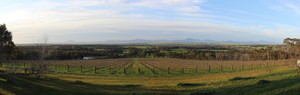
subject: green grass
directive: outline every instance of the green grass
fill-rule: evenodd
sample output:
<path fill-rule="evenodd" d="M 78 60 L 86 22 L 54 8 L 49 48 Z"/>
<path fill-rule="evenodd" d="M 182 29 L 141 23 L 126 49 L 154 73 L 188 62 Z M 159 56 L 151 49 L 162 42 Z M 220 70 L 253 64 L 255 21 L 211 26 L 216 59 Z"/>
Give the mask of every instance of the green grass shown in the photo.
<path fill-rule="evenodd" d="M 96 51 L 105 51 L 105 49 L 93 49 Z"/>
<path fill-rule="evenodd" d="M 131 67 L 129 67 L 126 74 L 124 74 L 124 68 L 121 66 L 110 72 L 108 68 L 101 69 L 95 74 L 92 67 L 90 68 L 85 68 L 85 72 L 81 73 L 79 68 L 71 68 L 69 73 L 63 66 L 54 67 L 57 71 L 49 73 L 45 79 L 36 79 L 32 76 L 24 76 L 22 70 L 14 77 L 9 77 L 4 73 L 5 67 L 12 66 L 14 65 L 4 64 L 0 71 L 0 94 L 9 95 L 68 95 L 91 95 L 95 94 L 116 95 L 174 95 L 197 94 L 210 94 L 233 95 L 280 95 L 284 94 L 295 95 L 299 95 L 300 85 L 300 75 L 296 74 L 296 69 L 291 65 L 284 65 L 272 66 L 272 72 L 270 72 L 263 67 L 261 68 L 248 68 L 244 70 L 234 71 L 225 71 L 213 70 L 209 73 L 206 71 L 199 71 L 197 74 L 193 69 L 187 70 L 183 73 L 179 70 L 175 71 L 173 70 L 169 75 L 164 69 L 156 69 L 155 73 L 141 63 L 140 59 L 133 59 L 132 63 L 126 64 L 123 66 L 133 64 Z M 266 80 L 270 82 L 260 82 L 263 80 Z M 30 67 L 31 66 L 26 66 L 23 68 Z M 139 74 L 138 68 L 140 68 L 140 72 Z"/>
<path fill-rule="evenodd" d="M 187 53 L 188 51 L 188 49 L 171 49 L 171 52 L 178 53 Z"/>
<path fill-rule="evenodd" d="M 198 49 L 196 50 L 203 51 L 227 51 L 229 50 L 216 49 Z"/>
<path fill-rule="evenodd" d="M 29 78 L 23 77 L 20 77 L 12 79 L 12 83 L 4 82 L 5 81 L 0 81 L 0 94 L 6 94 L 27 95 L 100 95 L 113 95 L 120 94 L 124 95 L 136 93 L 134 94 L 146 94 L 150 92 L 144 92 L 144 88 L 140 85 L 129 84 L 127 85 L 97 85 L 80 81 L 67 81 L 53 78 L 41 79 Z"/>
<path fill-rule="evenodd" d="M 295 75 L 295 72 L 291 70 L 287 71 L 264 76 L 260 76 L 256 79 L 253 79 L 246 81 L 247 80 L 243 81 L 237 82 L 233 85 L 235 86 L 220 88 L 222 89 L 215 89 L 216 91 L 220 91 L 224 93 L 229 93 L 232 95 L 241 95 L 239 94 L 243 93 L 243 95 L 256 95 L 260 94 L 279 95 L 298 95 L 300 94 L 299 89 L 300 91 L 300 85 L 299 80 L 300 82 L 300 77 L 299 75 Z M 268 80 L 271 82 L 264 83 L 260 83 L 261 80 Z"/>
<path fill-rule="evenodd" d="M 90 76 L 73 75 L 65 74 L 50 74 L 47 78 L 43 79 L 37 79 L 29 77 L 20 76 L 9 80 L 13 81 L 11 83 L 7 82 L 7 76 L 1 74 L 0 79 L 0 94 L 33 95 L 31 94 L 38 95 L 74 95 L 74 94 L 78 95 L 87 94 L 91 95 L 95 94 L 116 95 L 130 95 L 134 94 L 153 95 L 176 95 L 180 94 L 201 93 L 221 93 L 227 95 L 257 95 L 261 94 L 278 95 L 287 94 L 292 95 L 296 95 L 300 94 L 299 89 L 300 91 L 300 76 L 296 74 L 295 69 L 289 71 L 286 67 L 282 67 L 277 69 L 271 74 L 260 71 L 246 71 L 237 73 L 215 74 L 210 74 L 201 76 L 189 77 L 159 77 L 155 78 L 133 77 L 112 77 Z M 269 83 L 263 84 L 257 83 L 261 80 L 269 80 Z M 237 80 L 237 76 L 239 77 Z"/>
<path fill-rule="evenodd" d="M 125 46 L 122 48 L 128 48 L 132 47 L 140 49 L 144 49 L 152 47 L 150 46 Z"/>

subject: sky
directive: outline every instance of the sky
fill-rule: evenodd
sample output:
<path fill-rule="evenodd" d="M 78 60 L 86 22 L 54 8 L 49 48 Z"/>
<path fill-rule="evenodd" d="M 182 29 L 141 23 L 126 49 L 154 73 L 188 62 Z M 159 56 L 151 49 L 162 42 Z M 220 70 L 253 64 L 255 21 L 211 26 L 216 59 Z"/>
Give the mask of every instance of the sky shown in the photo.
<path fill-rule="evenodd" d="M 224 41 L 230 40 L 237 41 L 258 41 L 260 40 L 282 42 L 284 38 L 290 37 L 295 38 L 300 38 L 300 0 L 0 0 L 0 23 L 6 24 L 8 30 L 13 33 L 13 41 L 16 43 L 30 43 L 39 42 L 46 35 L 50 43 L 56 43 L 65 42 L 71 40 L 78 42 L 90 42 L 110 40 L 130 40 L 135 39 L 158 40 L 179 40 L 189 38 L 204 40 L 209 39 L 209 40 Z"/>

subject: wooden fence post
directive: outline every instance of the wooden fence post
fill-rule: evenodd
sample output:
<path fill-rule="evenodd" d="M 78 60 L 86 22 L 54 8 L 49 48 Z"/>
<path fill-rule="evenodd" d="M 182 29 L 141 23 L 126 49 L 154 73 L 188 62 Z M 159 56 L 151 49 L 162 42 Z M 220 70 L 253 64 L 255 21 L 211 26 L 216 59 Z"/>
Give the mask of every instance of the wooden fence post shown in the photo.
<path fill-rule="evenodd" d="M 208 68 L 208 72 L 212 71 L 211 70 L 211 66 L 209 64 Z"/>
<path fill-rule="evenodd" d="M 244 70 L 244 63 L 242 63 L 242 70 Z"/>
<path fill-rule="evenodd" d="M 141 70 L 139 66 L 138 69 L 138 73 L 141 74 Z"/>
<path fill-rule="evenodd" d="M 109 74 L 111 74 L 111 69 L 113 68 L 109 67 Z"/>
<path fill-rule="evenodd" d="M 69 65 L 67 65 L 67 70 L 69 73 Z"/>
<path fill-rule="evenodd" d="M 262 67 L 262 63 L 260 61 L 260 69 Z"/>
<path fill-rule="evenodd" d="M 221 65 L 221 71 L 223 71 L 223 65 Z"/>
<path fill-rule="evenodd" d="M 184 67 L 182 67 L 182 71 L 180 72 L 184 73 Z"/>
<path fill-rule="evenodd" d="M 169 66 L 167 70 L 168 74 L 170 74 L 170 68 Z"/>
<path fill-rule="evenodd" d="M 97 67 L 95 65 L 94 69 L 95 75 L 97 72 Z"/>
<path fill-rule="evenodd" d="M 81 74 L 82 72 L 82 68 L 84 67 L 80 66 Z"/>
<path fill-rule="evenodd" d="M 27 74 L 27 69 L 24 69 L 25 74 Z"/>
<path fill-rule="evenodd" d="M 124 69 L 123 73 L 126 74 L 127 70 L 126 72 L 126 67 L 124 67 Z"/>

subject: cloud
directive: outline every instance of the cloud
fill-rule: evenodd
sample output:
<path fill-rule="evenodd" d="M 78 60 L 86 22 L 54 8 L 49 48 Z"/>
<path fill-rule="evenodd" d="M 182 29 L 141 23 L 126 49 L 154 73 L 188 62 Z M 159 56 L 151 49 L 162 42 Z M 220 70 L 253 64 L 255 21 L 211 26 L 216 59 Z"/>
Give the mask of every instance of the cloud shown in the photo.
<path fill-rule="evenodd" d="M 132 3 L 132 5 L 142 7 L 154 8 L 159 9 L 169 10 L 185 12 L 193 12 L 200 11 L 202 10 L 199 5 L 200 4 L 206 1 L 204 0 L 143 0 L 141 1 Z"/>
<path fill-rule="evenodd" d="M 273 6 L 272 8 L 278 10 L 287 11 L 291 11 L 299 15 L 300 15 L 300 6 L 298 5 L 300 2 L 299 0 L 278 0 L 278 4 L 279 3 L 277 6 Z"/>
<path fill-rule="evenodd" d="M 258 28 L 262 30 L 264 34 L 275 37 L 282 38 L 292 37 L 296 37 L 296 38 L 300 36 L 298 32 L 299 30 L 300 32 L 300 28 L 293 26 L 282 24 L 278 24 L 274 25 L 277 27 L 275 29 L 265 28 Z"/>
<path fill-rule="evenodd" d="M 94 40 L 100 41 L 101 40 L 109 40 L 137 38 L 169 39 L 182 38 L 201 34 L 220 35 L 218 36 L 228 35 L 228 37 L 242 38 L 251 35 L 262 35 L 252 31 L 264 32 L 264 35 L 270 35 L 270 30 L 263 28 L 255 29 L 228 24 L 214 23 L 210 18 L 223 18 L 219 16 L 200 13 L 203 11 L 199 4 L 204 3 L 206 0 L 68 0 L 59 2 L 49 1 L 34 2 L 27 5 L 33 7 L 27 7 L 7 13 L 0 14 L 0 21 L 5 22 L 8 26 L 9 30 L 13 31 L 14 41 L 18 43 L 29 43 L 45 34 L 49 35 L 50 41 L 53 42 L 63 42 L 69 40 L 85 41 Z M 146 9 L 155 10 L 164 10 L 162 12 L 178 14 L 173 17 L 176 19 L 170 19 L 169 15 L 153 14 L 153 17 L 139 12 L 144 11 L 151 12 Z M 181 16 L 187 16 L 200 17 L 196 19 L 185 18 Z M 222 37 L 213 36 L 213 39 L 217 39 Z M 209 19 L 206 21 L 198 20 L 200 19 Z"/>
<path fill-rule="evenodd" d="M 116 5 L 124 3 L 124 0 L 66 0 L 57 2 L 49 0 L 45 0 L 43 1 L 35 2 L 34 4 L 40 7 L 42 6 L 44 7 L 77 7 L 75 6 L 79 7 L 92 6 L 97 6 L 109 4 L 110 5 Z M 41 6 L 39 6 L 40 4 Z"/>
<path fill-rule="evenodd" d="M 188 12 L 196 12 L 200 10 L 202 10 L 197 6 L 192 6 L 190 7 L 185 7 L 177 9 L 176 10 Z"/>
<path fill-rule="evenodd" d="M 69 0 L 57 2 L 47 0 L 45 1 L 41 1 L 28 4 L 28 5 L 33 7 L 25 7 L 18 10 L 6 13 L 0 15 L 1 21 L 5 22 L 9 26 L 16 36 L 15 40 L 18 41 L 24 41 L 25 37 L 32 38 L 43 32 L 50 32 L 46 34 L 53 34 L 57 33 L 64 34 L 76 34 L 76 30 L 86 30 L 83 28 L 89 28 L 87 32 L 93 31 L 102 32 L 116 32 L 134 30 L 134 29 L 138 30 L 135 25 L 127 26 L 128 22 L 132 22 L 137 23 L 140 25 L 145 25 L 142 27 L 151 27 L 151 25 L 147 26 L 142 23 L 148 23 L 148 21 L 144 22 L 132 21 L 132 19 L 138 19 L 144 16 L 141 14 L 124 14 L 125 12 L 129 12 L 136 7 L 140 7 L 140 5 L 135 5 L 144 3 L 160 7 L 163 9 L 163 7 L 173 8 L 177 9 L 184 8 L 180 11 L 195 11 L 199 8 L 193 5 L 193 3 L 199 3 L 203 0 L 158 0 L 154 1 L 150 0 L 141 0 L 137 1 L 123 0 Z M 179 31 L 188 30 L 186 29 L 178 29 Z M 89 7 L 97 7 L 93 9 Z M 175 6 L 181 6 L 178 8 Z M 193 31 L 190 28 L 189 31 Z M 149 6 L 143 6 L 146 7 L 151 7 Z M 194 6 L 189 7 L 191 5 Z"/>
<path fill-rule="evenodd" d="M 297 2 L 292 2 L 284 1 L 284 4 L 288 7 L 292 9 L 292 10 L 298 14 L 300 14 L 300 6 L 295 4 L 299 4 L 300 2 L 296 3 Z"/>

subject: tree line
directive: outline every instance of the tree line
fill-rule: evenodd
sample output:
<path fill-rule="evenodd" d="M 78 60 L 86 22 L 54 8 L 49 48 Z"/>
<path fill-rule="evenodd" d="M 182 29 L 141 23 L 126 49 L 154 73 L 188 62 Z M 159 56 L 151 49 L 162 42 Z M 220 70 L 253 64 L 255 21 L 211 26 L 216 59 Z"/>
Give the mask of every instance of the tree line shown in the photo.
<path fill-rule="evenodd" d="M 253 48 L 238 49 L 236 48 L 229 48 L 223 51 L 216 51 L 210 50 L 204 51 L 196 49 L 190 48 L 186 48 L 184 52 L 174 52 L 173 50 L 179 48 L 175 47 L 163 47 L 158 46 L 152 47 L 150 46 L 146 48 L 138 48 L 134 47 L 124 48 L 120 47 L 114 48 L 109 48 L 101 49 L 100 51 L 94 48 L 89 48 L 78 45 L 76 46 L 61 46 L 49 46 L 49 50 L 50 54 L 44 59 L 51 60 L 64 60 L 77 59 L 81 59 L 86 56 L 101 56 L 104 58 L 150 58 L 154 57 L 173 58 L 189 59 L 204 60 L 245 60 L 243 61 L 250 60 L 279 60 L 297 58 L 297 54 L 285 48 L 292 47 L 287 45 L 271 46 L 269 45 L 259 49 Z M 39 48 L 35 48 L 35 46 L 23 46 L 18 48 L 17 56 L 13 57 L 18 60 L 35 60 L 39 58 L 39 54 L 40 50 Z"/>

